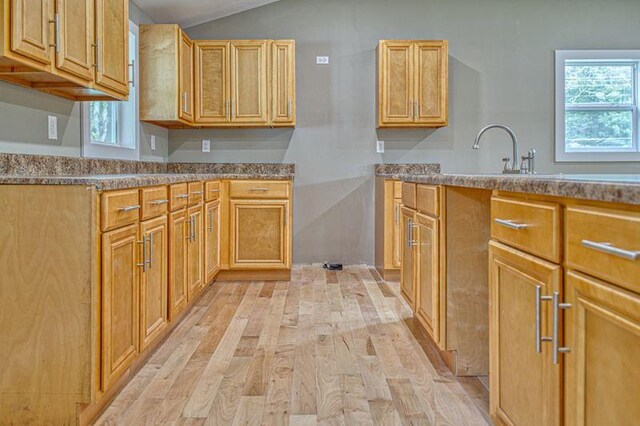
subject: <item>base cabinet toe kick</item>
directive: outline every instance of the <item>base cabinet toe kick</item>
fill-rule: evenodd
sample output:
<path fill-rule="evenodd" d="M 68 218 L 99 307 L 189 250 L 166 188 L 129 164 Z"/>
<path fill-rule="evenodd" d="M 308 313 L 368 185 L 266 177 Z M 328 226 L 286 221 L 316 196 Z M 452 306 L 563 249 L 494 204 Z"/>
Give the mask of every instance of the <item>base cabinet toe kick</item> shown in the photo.
<path fill-rule="evenodd" d="M 0 424 L 90 424 L 130 380 L 158 346 L 180 322 L 212 283 L 228 274 L 235 280 L 281 280 L 291 276 L 292 180 L 210 180 L 99 192 L 95 187 L 78 185 L 0 185 L 0 211 L 5 219 L 0 226 L 3 243 L 0 247 L 0 293 L 3 297 L 0 325 L 4 339 L 0 354 L 7 362 L 0 365 Z"/>

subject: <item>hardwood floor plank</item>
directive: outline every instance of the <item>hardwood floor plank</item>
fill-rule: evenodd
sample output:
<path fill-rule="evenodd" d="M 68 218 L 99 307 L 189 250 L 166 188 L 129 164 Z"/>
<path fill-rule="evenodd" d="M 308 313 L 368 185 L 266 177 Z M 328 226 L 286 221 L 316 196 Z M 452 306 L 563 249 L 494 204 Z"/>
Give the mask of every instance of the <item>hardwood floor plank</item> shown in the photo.
<path fill-rule="evenodd" d="M 225 372 L 220 386 L 207 417 L 205 425 L 227 425 L 232 424 L 239 406 L 242 391 L 246 375 L 251 359 L 247 357 L 233 357 L 229 364 L 229 368 Z"/>
<path fill-rule="evenodd" d="M 240 396 L 240 403 L 235 418 L 233 422 L 233 426 L 257 426 L 261 424 L 262 417 L 265 399 L 263 396 Z"/>
<path fill-rule="evenodd" d="M 345 423 L 349 425 L 373 425 L 373 420 L 371 416 L 369 405 L 366 396 L 363 380 L 360 375 L 340 375 L 341 387 L 344 410 Z"/>
<path fill-rule="evenodd" d="M 428 418 L 419 400 L 409 379 L 397 379 L 389 378 L 387 380 L 393 399 L 394 405 L 402 420 L 403 424 L 422 424 L 426 425 L 430 423 Z"/>

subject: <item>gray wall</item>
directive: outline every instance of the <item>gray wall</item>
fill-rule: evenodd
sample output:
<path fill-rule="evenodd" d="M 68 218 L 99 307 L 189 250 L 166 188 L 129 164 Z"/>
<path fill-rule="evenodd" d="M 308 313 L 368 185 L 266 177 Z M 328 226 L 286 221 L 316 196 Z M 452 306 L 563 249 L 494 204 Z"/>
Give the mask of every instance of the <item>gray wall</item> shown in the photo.
<path fill-rule="evenodd" d="M 192 38 L 294 38 L 297 43 L 297 89 L 298 127 L 294 130 L 179 130 L 170 132 L 169 161 L 283 161 L 296 163 L 294 214 L 294 261 L 340 260 L 348 263 L 373 262 L 373 164 L 380 162 L 441 162 L 444 172 L 495 172 L 501 169 L 500 157 L 511 149 L 506 136 L 491 132 L 478 153 L 470 148 L 476 133 L 485 123 L 502 122 L 512 125 L 521 139 L 521 152 L 536 147 L 540 172 L 640 172 L 640 164 L 553 164 L 554 113 L 554 49 L 638 48 L 640 37 L 640 1 L 632 0 L 283 0 L 273 4 L 187 29 Z M 375 130 L 375 48 L 379 39 L 394 39 L 448 39 L 450 48 L 450 126 L 437 130 Z M 199 153 L 200 139 L 212 139 L 212 153 Z M 331 55 L 329 66 L 315 66 L 315 55 Z M 375 154 L 376 137 L 387 142 L 384 155 Z"/>
<path fill-rule="evenodd" d="M 69 156 L 80 157 L 81 151 L 80 104 L 57 97 L 0 81 L 0 152 Z M 167 130 L 151 125 L 141 123 L 140 129 L 141 135 L 141 159 L 147 161 L 167 161 L 168 155 L 168 134 Z M 58 119 L 58 140 L 53 141 L 47 140 L 47 127 L 48 115 L 55 115 Z M 138 24 L 153 23 L 136 5 L 130 2 L 130 19 Z M 152 134 L 156 135 L 156 150 L 151 152 L 149 139 Z"/>

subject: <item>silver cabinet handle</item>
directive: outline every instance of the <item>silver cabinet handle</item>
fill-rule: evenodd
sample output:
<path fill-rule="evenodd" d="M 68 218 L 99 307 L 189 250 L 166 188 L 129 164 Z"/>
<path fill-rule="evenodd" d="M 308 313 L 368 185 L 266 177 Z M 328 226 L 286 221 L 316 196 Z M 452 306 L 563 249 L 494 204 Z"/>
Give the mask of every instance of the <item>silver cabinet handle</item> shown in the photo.
<path fill-rule="evenodd" d="M 189 197 L 189 195 L 187 194 L 179 194 L 174 197 L 180 199 L 185 199 Z"/>
<path fill-rule="evenodd" d="M 147 248 L 146 244 L 147 240 L 145 236 L 143 234 L 142 240 L 137 242 L 139 243 L 137 244 L 142 244 L 142 261 L 141 263 L 137 263 L 137 266 L 142 266 L 143 272 L 146 272 L 146 268 L 147 262 L 146 258 Z"/>
<path fill-rule="evenodd" d="M 396 205 L 395 212 L 395 223 L 399 225 L 400 207 L 399 205 Z"/>
<path fill-rule="evenodd" d="M 635 251 L 618 248 L 607 242 L 596 242 L 588 240 L 582 240 L 581 245 L 588 248 L 609 254 L 626 259 L 631 260 L 638 260 L 640 257 L 640 251 Z"/>
<path fill-rule="evenodd" d="M 551 296 L 542 296 L 541 291 L 541 286 L 537 285 L 535 289 L 536 301 L 535 299 L 536 309 L 536 322 L 535 326 L 536 346 L 536 352 L 541 354 L 541 342 L 546 341 L 552 341 L 552 338 L 547 336 L 541 337 L 541 301 L 550 301 L 554 298 Z"/>
<path fill-rule="evenodd" d="M 188 236 L 185 239 L 189 241 L 189 242 L 193 239 L 191 238 L 192 234 L 192 230 L 191 232 L 192 225 L 192 221 L 190 217 L 189 221 L 186 226 L 188 227 L 187 232 Z"/>
<path fill-rule="evenodd" d="M 155 205 L 169 204 L 169 200 L 167 199 L 162 199 L 158 200 L 155 200 L 150 202 L 150 204 Z"/>
<path fill-rule="evenodd" d="M 132 206 L 127 206 L 119 208 L 119 211 L 126 212 L 132 211 L 135 210 L 139 209 L 142 207 L 139 205 L 130 205 Z"/>
<path fill-rule="evenodd" d="M 55 37 L 54 44 L 50 44 L 49 46 L 51 47 L 55 47 L 55 51 L 56 53 L 60 53 L 60 26 L 59 15 L 60 14 L 56 13 L 53 20 L 49 20 L 49 23 L 54 24 L 54 31 Z"/>
<path fill-rule="evenodd" d="M 213 210 L 208 211 L 209 225 L 207 226 L 207 230 L 211 233 L 213 232 Z"/>
<path fill-rule="evenodd" d="M 552 337 L 553 349 L 553 364 L 558 364 L 558 353 L 566 353 L 570 352 L 570 348 L 566 347 L 559 347 L 559 309 L 568 309 L 573 306 L 569 303 L 559 303 L 559 294 L 557 291 L 553 293 L 553 333 Z"/>
<path fill-rule="evenodd" d="M 152 264 L 153 246 L 153 233 L 150 233 L 149 236 L 149 245 L 148 249 L 149 251 L 148 264 L 150 269 L 152 268 Z"/>
<path fill-rule="evenodd" d="M 414 104 L 413 99 L 410 99 L 409 104 L 410 109 L 409 113 L 410 119 L 414 120 Z"/>
<path fill-rule="evenodd" d="M 102 66 L 101 55 L 101 43 L 99 39 L 96 42 L 96 67 L 98 72 L 101 72 L 102 69 L 101 64 Z"/>
<path fill-rule="evenodd" d="M 217 193 L 221 192 L 221 190 L 219 189 L 211 189 L 210 192 Z"/>
<path fill-rule="evenodd" d="M 183 94 L 182 99 L 183 97 L 183 112 L 187 112 L 187 96 L 188 96 L 186 91 L 184 91 Z"/>
<path fill-rule="evenodd" d="M 229 118 L 230 110 L 229 100 L 226 100 L 225 105 L 226 110 L 225 111 L 225 117 L 228 118 Z"/>
<path fill-rule="evenodd" d="M 287 117 L 290 118 L 292 114 L 292 99 L 290 98 L 289 97 L 288 102 Z"/>
<path fill-rule="evenodd" d="M 269 190 L 269 188 L 250 188 L 247 190 L 251 191 L 260 192 L 268 192 Z"/>
<path fill-rule="evenodd" d="M 128 66 L 131 70 L 131 77 L 129 81 L 128 82 L 131 86 L 135 88 L 135 60 L 132 60 L 131 63 L 128 64 Z"/>
<path fill-rule="evenodd" d="M 508 228 L 516 230 L 521 230 L 525 229 L 529 227 L 529 225 L 516 223 L 512 220 L 508 220 L 496 218 L 494 221 L 499 224 Z"/>
<path fill-rule="evenodd" d="M 191 195 L 201 195 L 205 192 L 203 191 L 195 191 L 190 194 Z"/>
<path fill-rule="evenodd" d="M 411 248 L 412 246 L 416 245 L 413 240 L 413 229 L 417 227 L 418 226 L 414 224 L 413 220 L 410 219 L 407 224 L 408 228 L 408 230 L 407 247 Z"/>

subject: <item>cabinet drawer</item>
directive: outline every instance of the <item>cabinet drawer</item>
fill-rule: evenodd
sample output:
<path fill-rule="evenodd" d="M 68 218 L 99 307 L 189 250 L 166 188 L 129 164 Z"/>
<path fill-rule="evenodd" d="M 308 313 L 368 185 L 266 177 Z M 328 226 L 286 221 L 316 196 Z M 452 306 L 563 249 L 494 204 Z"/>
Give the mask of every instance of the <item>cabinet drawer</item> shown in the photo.
<path fill-rule="evenodd" d="M 412 183 L 402 182 L 402 201 L 403 205 L 409 208 L 414 209 L 416 208 L 416 184 Z"/>
<path fill-rule="evenodd" d="M 169 191 L 170 207 L 171 211 L 173 211 L 186 207 L 188 202 L 188 187 L 187 183 L 179 183 L 177 184 L 173 184 L 169 186 Z"/>
<path fill-rule="evenodd" d="M 269 198 L 289 198 L 290 181 L 266 181 L 264 180 L 248 181 L 239 180 L 241 181 L 230 181 L 229 186 L 230 198 L 250 198 L 254 199 Z"/>
<path fill-rule="evenodd" d="M 572 268 L 640 293 L 640 213 L 592 207 L 568 206 L 566 213 L 566 251 L 567 265 Z"/>
<path fill-rule="evenodd" d="M 188 182 L 188 195 L 189 193 L 188 204 L 190 205 L 194 205 L 202 202 L 204 198 L 204 186 L 203 182 L 197 181 L 199 182 Z"/>
<path fill-rule="evenodd" d="M 394 199 L 401 199 L 402 197 L 402 182 L 400 181 L 394 181 L 393 184 L 394 184 L 393 191 L 393 195 Z"/>
<path fill-rule="evenodd" d="M 141 207 L 142 205 L 141 216 L 142 220 L 144 220 L 162 215 L 168 213 L 169 205 L 168 190 L 166 186 L 160 186 L 158 187 L 143 188 L 141 191 Z"/>
<path fill-rule="evenodd" d="M 139 189 L 129 189 L 131 190 L 113 191 L 103 193 L 101 197 L 101 227 L 102 231 L 118 228 L 135 222 L 139 220 L 140 211 L 141 207 L 139 197 Z"/>
<path fill-rule="evenodd" d="M 561 262 L 561 249 L 560 206 L 556 204 L 536 201 L 529 201 L 500 197 L 493 197 L 491 201 L 491 234 L 492 238 L 529 253 L 557 263 Z"/>
<path fill-rule="evenodd" d="M 429 185 L 417 185 L 416 192 L 416 204 L 417 210 L 421 213 L 436 217 L 440 216 L 439 204 L 440 206 L 440 187 Z"/>
<path fill-rule="evenodd" d="M 216 200 L 220 198 L 221 186 L 219 181 L 206 181 L 205 184 L 205 199 L 207 202 Z"/>

